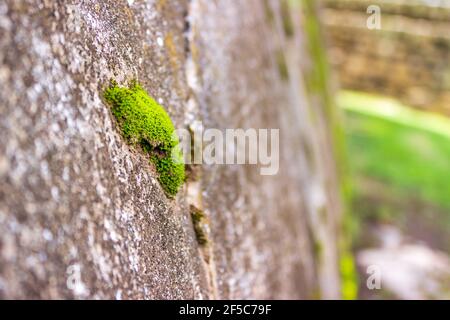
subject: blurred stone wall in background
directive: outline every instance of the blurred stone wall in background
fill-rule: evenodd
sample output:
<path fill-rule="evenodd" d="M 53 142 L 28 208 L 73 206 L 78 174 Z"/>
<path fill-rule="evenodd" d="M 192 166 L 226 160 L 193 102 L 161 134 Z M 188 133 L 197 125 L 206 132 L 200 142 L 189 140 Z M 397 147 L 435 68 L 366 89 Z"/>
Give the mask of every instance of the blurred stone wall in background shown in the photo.
<path fill-rule="evenodd" d="M 317 27 L 315 8 L 310 0 L 304 8 L 298 1 L 160 0 L 45 1 L 33 0 L 8 0 L 0 2 L 0 281 L 0 298 L 114 298 L 119 299 L 248 298 L 340 298 L 339 254 L 340 202 L 333 146 L 335 121 L 328 94 L 327 80 L 321 72 L 322 60 L 314 61 L 322 49 Z M 199 166 L 197 180 L 187 182 L 175 199 L 167 198 L 160 186 L 154 169 L 143 154 L 127 145 L 118 131 L 109 108 L 102 99 L 102 92 L 112 78 L 122 85 L 137 78 L 149 93 L 165 107 L 177 128 L 191 127 L 200 120 L 206 128 L 280 128 L 280 172 L 274 176 L 261 176 L 257 165 Z M 205 231 L 208 243 L 204 247 L 197 243 L 190 211 L 192 205 L 206 215 Z M 320 83 L 311 91 L 304 83 Z"/>
<path fill-rule="evenodd" d="M 324 0 L 324 7 L 323 21 L 326 26 L 329 39 L 331 61 L 339 76 L 341 87 L 348 89 L 353 89 L 389 95 L 399 98 L 406 103 L 419 108 L 450 115 L 450 1 L 415 1 L 392 0 L 385 1 L 359 0 Z M 381 10 L 381 30 L 367 28 L 367 21 L 371 14 L 366 11 L 370 5 L 378 5 Z"/>

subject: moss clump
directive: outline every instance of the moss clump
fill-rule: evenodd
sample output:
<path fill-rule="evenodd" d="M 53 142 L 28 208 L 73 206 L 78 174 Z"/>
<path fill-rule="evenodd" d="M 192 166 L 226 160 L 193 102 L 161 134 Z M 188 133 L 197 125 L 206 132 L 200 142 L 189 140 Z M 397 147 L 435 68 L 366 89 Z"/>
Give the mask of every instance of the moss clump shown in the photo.
<path fill-rule="evenodd" d="M 181 151 L 179 147 L 179 141 L 171 120 L 161 105 L 148 95 L 146 91 L 136 82 L 132 82 L 129 87 L 120 87 L 113 81 L 110 86 L 104 91 L 104 97 L 111 106 L 113 115 L 115 116 L 125 139 L 132 145 L 141 147 L 142 150 L 149 155 L 151 160 L 155 165 L 159 176 L 159 180 L 163 188 L 169 196 L 175 196 L 185 179 L 185 170 Z"/>
<path fill-rule="evenodd" d="M 208 240 L 207 235 L 202 225 L 203 225 L 206 218 L 203 212 L 199 209 L 192 205 L 190 205 L 190 211 L 193 224 L 197 240 L 198 243 L 203 246 L 207 244 Z"/>

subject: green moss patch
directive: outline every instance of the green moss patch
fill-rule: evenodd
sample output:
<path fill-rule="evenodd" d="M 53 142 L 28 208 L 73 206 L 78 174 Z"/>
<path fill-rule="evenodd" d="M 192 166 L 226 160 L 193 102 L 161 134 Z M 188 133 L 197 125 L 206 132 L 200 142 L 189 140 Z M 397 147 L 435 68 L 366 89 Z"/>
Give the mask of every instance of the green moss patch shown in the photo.
<path fill-rule="evenodd" d="M 190 205 L 190 211 L 193 224 L 195 233 L 196 234 L 197 242 L 202 246 L 206 245 L 208 242 L 208 238 L 206 233 L 202 225 L 205 223 L 205 218 L 206 220 L 205 214 L 199 209 L 192 205 Z"/>
<path fill-rule="evenodd" d="M 112 112 L 116 119 L 119 125 L 123 136 L 129 144 L 140 147 L 142 151 L 148 154 L 152 162 L 155 166 L 159 175 L 159 181 L 166 192 L 169 196 L 175 196 L 185 179 L 185 172 L 182 154 L 172 121 L 162 106 L 153 99 L 147 93 L 137 82 L 132 82 L 129 87 L 120 87 L 116 83 L 112 83 L 104 92 L 104 97 L 111 107 Z"/>

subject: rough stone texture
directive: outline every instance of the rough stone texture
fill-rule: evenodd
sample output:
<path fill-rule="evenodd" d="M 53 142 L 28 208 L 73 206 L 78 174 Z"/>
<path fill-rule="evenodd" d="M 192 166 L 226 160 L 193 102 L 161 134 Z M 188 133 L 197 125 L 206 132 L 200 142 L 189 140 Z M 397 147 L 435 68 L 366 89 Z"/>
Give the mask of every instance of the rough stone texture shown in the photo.
<path fill-rule="evenodd" d="M 322 106 L 309 96 L 303 83 L 309 59 L 305 45 L 300 7 L 292 7 L 294 34 L 283 32 L 283 18 L 278 1 L 193 0 L 189 1 L 69 1 L 7 0 L 0 3 L 0 185 L 0 298 L 114 298 L 118 299 L 247 298 L 339 298 L 338 251 L 339 202 L 329 124 Z M 167 198 L 157 181 L 155 171 L 143 154 L 130 148 L 122 139 L 107 105 L 102 100 L 102 91 L 112 77 L 122 84 L 137 78 L 153 97 L 164 105 L 177 127 L 192 126 L 197 119 L 206 127 L 225 128 L 280 128 L 280 173 L 275 176 L 261 176 L 256 165 L 200 166 L 200 180 L 186 184 L 174 200 Z M 208 247 L 198 246 L 189 212 L 189 204 L 204 210 L 209 222 Z M 289 70 L 286 75 L 280 56 Z"/>
<path fill-rule="evenodd" d="M 450 27 L 450 6 L 443 1 L 431 6 L 420 0 L 411 1 L 397 0 L 386 1 L 366 0 L 325 0 L 326 8 L 323 20 L 329 35 L 332 62 L 338 74 L 342 86 L 346 88 L 366 91 L 394 96 L 415 107 L 444 114 L 450 116 L 450 37 L 448 31 Z M 378 5 L 381 10 L 381 30 L 371 30 L 367 28 L 367 19 L 371 16 L 365 12 L 370 5 Z"/>

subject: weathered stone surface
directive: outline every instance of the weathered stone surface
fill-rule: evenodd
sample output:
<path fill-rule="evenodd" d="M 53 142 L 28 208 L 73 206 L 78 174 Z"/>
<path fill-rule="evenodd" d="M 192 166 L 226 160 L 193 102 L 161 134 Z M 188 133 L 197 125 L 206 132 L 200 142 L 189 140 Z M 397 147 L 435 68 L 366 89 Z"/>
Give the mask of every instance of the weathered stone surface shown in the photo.
<path fill-rule="evenodd" d="M 304 47 L 305 35 L 299 8 L 293 8 L 293 33 L 283 31 L 283 19 L 278 1 L 193 0 L 189 1 L 69 1 L 7 0 L 0 3 L 0 181 L 0 298 L 140 298 L 152 299 L 213 298 L 282 298 L 339 297 L 339 283 L 337 246 L 339 219 L 337 188 L 328 120 L 322 106 L 305 92 L 303 68 L 310 59 Z M 137 78 L 149 93 L 165 107 L 177 127 L 189 127 L 196 121 L 202 121 L 205 127 L 226 128 L 280 128 L 280 172 L 274 176 L 261 176 L 256 166 L 200 166 L 200 180 L 187 183 L 175 199 L 167 198 L 156 178 L 156 172 L 144 155 L 128 146 L 122 139 L 109 109 L 102 99 L 102 91 L 112 77 L 122 84 Z M 209 223 L 208 246 L 200 247 L 197 243 L 189 210 L 191 204 L 203 210 Z"/>

